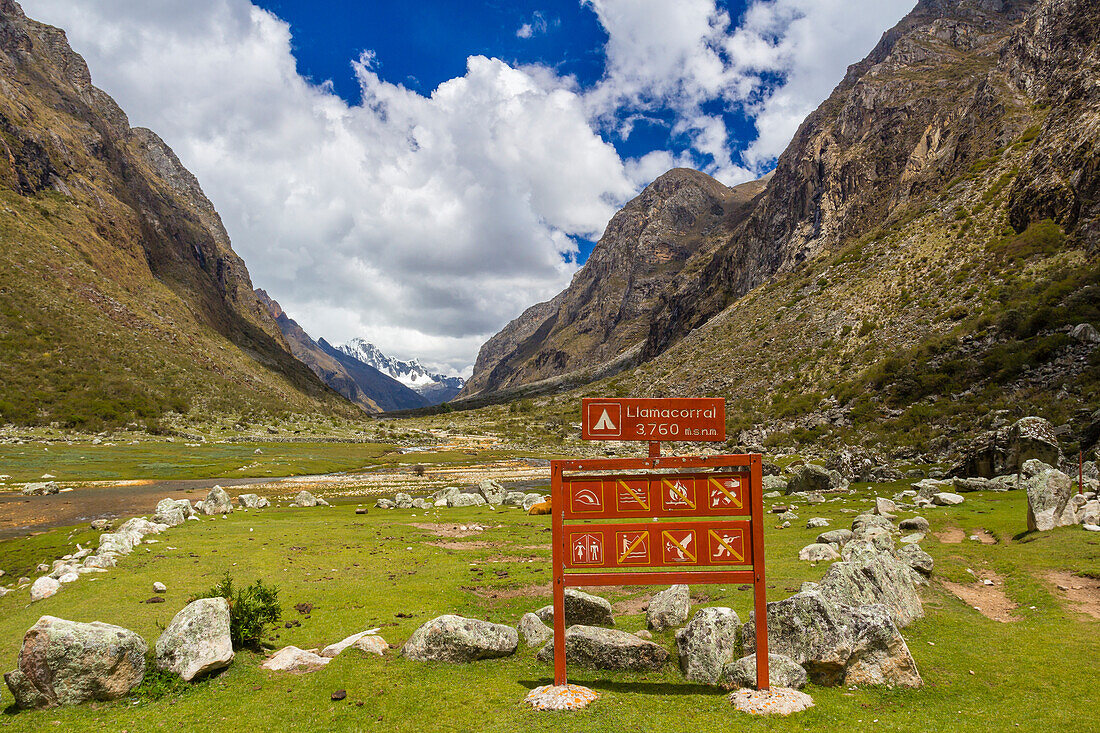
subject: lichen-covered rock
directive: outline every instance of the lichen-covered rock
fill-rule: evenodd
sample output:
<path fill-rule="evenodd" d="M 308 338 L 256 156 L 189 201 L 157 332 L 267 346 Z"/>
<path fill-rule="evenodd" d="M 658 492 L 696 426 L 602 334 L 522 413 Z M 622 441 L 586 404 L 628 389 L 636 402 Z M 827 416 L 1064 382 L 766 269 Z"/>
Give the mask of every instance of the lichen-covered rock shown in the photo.
<path fill-rule="evenodd" d="M 565 646 L 567 663 L 598 669 L 636 671 L 657 671 L 667 663 L 670 655 L 664 648 L 624 631 L 581 625 L 572 625 L 565 631 Z M 537 660 L 544 662 L 554 662 L 554 643 L 552 638 L 538 653 Z"/>
<path fill-rule="evenodd" d="M 531 507 L 537 504 L 542 503 L 545 499 L 543 495 L 538 493 L 527 493 L 524 497 L 522 505 L 524 512 L 530 511 Z"/>
<path fill-rule="evenodd" d="M 227 600 L 219 597 L 198 599 L 190 603 L 177 613 L 155 644 L 156 664 L 159 669 L 177 674 L 186 681 L 191 681 L 205 674 L 225 668 L 232 662 L 234 655 L 230 634 L 230 610 Z"/>
<path fill-rule="evenodd" d="M 786 490 L 787 494 L 806 492 L 821 492 L 840 491 L 848 488 L 849 482 L 838 472 L 816 464 L 803 464 L 793 469 Z"/>
<path fill-rule="evenodd" d="M 23 489 L 21 493 L 25 496 L 42 496 L 55 494 L 59 493 L 60 489 L 54 481 L 40 483 L 28 483 Z"/>
<path fill-rule="evenodd" d="M 61 584 L 57 579 L 47 576 L 37 578 L 30 588 L 30 600 L 33 602 L 39 601 L 52 596 L 60 590 Z"/>
<path fill-rule="evenodd" d="M 764 492 L 770 492 L 774 491 L 785 492 L 787 488 L 788 483 L 787 479 L 777 475 L 768 475 L 763 477 L 762 483 Z"/>
<path fill-rule="evenodd" d="M 930 527 L 928 520 L 923 517 L 915 516 L 902 520 L 899 524 L 899 529 L 906 531 L 913 531 L 925 533 L 929 533 Z"/>
<path fill-rule="evenodd" d="M 181 524 L 195 513 L 190 501 L 183 499 L 178 500 L 166 498 L 157 503 L 153 522 L 167 525 L 173 527 Z"/>
<path fill-rule="evenodd" d="M 411 503 L 411 508 L 423 510 L 431 509 L 433 505 L 423 498 L 418 497 L 413 499 Z"/>
<path fill-rule="evenodd" d="M 525 613 L 518 624 L 517 631 L 523 637 L 525 642 L 529 647 L 542 646 L 553 637 L 553 629 L 542 622 L 536 614 L 532 613 Z"/>
<path fill-rule="evenodd" d="M 675 585 L 654 595 L 649 603 L 646 615 L 647 628 L 659 632 L 666 629 L 682 625 L 687 619 L 691 606 L 689 586 L 682 585 Z"/>
<path fill-rule="evenodd" d="M 806 590 L 780 601 L 767 603 L 769 652 L 787 656 L 803 667 L 811 681 L 826 686 L 840 685 L 881 684 L 914 687 L 923 684 L 905 642 L 885 607 L 880 605 L 853 607 L 834 603 L 815 590 Z M 755 653 L 755 620 L 751 617 L 742 630 L 744 652 Z"/>
<path fill-rule="evenodd" d="M 565 625 L 610 626 L 614 626 L 611 603 L 605 599 L 573 588 L 565 588 L 564 593 Z M 534 613 L 546 624 L 553 625 L 554 611 L 552 604 L 539 609 Z"/>
<path fill-rule="evenodd" d="M 815 542 L 822 543 L 834 545 L 838 547 L 842 546 L 854 538 L 854 534 L 851 530 L 845 529 L 836 529 L 819 534 Z"/>
<path fill-rule="evenodd" d="M 1027 526 L 1030 531 L 1046 531 L 1057 527 L 1075 524 L 1075 515 L 1070 503 L 1073 488 L 1071 479 L 1065 474 L 1037 460 L 1029 460 L 1024 465 L 1022 474 L 1028 501 Z"/>
<path fill-rule="evenodd" d="M 412 508 L 412 499 L 411 494 L 400 492 L 394 495 L 394 504 L 397 509 L 408 509 Z"/>
<path fill-rule="evenodd" d="M 204 514 L 210 516 L 231 513 L 233 510 L 231 500 L 227 492 L 221 486 L 214 486 L 208 494 L 205 500 L 196 503 L 195 508 L 198 513 Z"/>
<path fill-rule="evenodd" d="M 841 556 L 832 544 L 822 543 L 815 543 L 803 547 L 799 552 L 798 556 L 799 560 L 811 562 L 821 562 L 839 560 Z"/>
<path fill-rule="evenodd" d="M 295 497 L 290 506 L 305 508 L 309 508 L 319 506 L 329 506 L 328 502 L 323 499 L 316 497 L 306 490 L 301 490 Z"/>
<path fill-rule="evenodd" d="M 920 583 L 927 583 L 927 579 L 932 575 L 934 563 L 934 559 L 917 544 L 914 543 L 903 546 L 898 552 L 898 556 L 899 560 L 909 566 L 915 573 L 915 580 Z"/>
<path fill-rule="evenodd" d="M 518 634 L 515 628 L 476 619 L 471 619 L 453 615 L 444 615 L 429 621 L 417 629 L 407 641 L 401 651 L 402 656 L 414 661 L 437 661 L 461 663 L 490 658 L 508 656 L 514 653 L 518 646 Z"/>
<path fill-rule="evenodd" d="M 485 499 L 480 494 L 458 493 L 447 497 L 447 506 L 453 508 L 484 506 L 486 503 Z"/>
<path fill-rule="evenodd" d="M 143 678 L 147 645 L 139 635 L 121 627 L 99 622 L 79 623 L 44 615 L 25 635 L 18 659 L 18 676 L 10 672 L 5 678 L 20 707 L 49 707 L 79 704 L 91 700 L 103 701 L 117 699 L 128 694 Z"/>
<path fill-rule="evenodd" d="M 507 491 L 502 501 L 502 505 L 507 506 L 511 506 L 522 507 L 525 496 L 524 492 L 512 491 Z"/>
<path fill-rule="evenodd" d="M 807 528 L 822 528 L 830 526 L 830 521 L 826 518 L 818 517 L 812 517 L 807 522 Z"/>
<path fill-rule="evenodd" d="M 932 495 L 932 503 L 938 506 L 952 506 L 960 504 L 964 502 L 964 498 L 961 495 L 950 492 L 942 492 Z"/>
<path fill-rule="evenodd" d="M 1021 419 L 1011 426 L 1008 432 L 1008 466 L 1010 470 L 1000 473 L 1009 473 L 1013 470 L 1020 470 L 1028 460 L 1037 460 L 1052 466 L 1061 465 L 1062 453 L 1054 427 L 1048 420 L 1035 416 L 1028 416 Z"/>
<path fill-rule="evenodd" d="M 504 501 L 505 495 L 504 487 L 498 482 L 494 480 L 488 479 L 479 483 L 478 490 L 479 494 L 484 498 L 487 504 L 495 505 L 499 505 Z"/>
<path fill-rule="evenodd" d="M 381 509 L 394 509 L 395 505 L 393 501 L 387 498 L 380 498 L 376 500 L 375 507 Z"/>
<path fill-rule="evenodd" d="M 876 497 L 874 510 L 874 514 L 877 515 L 892 518 L 897 512 L 897 506 L 892 500 L 882 497 Z"/>
<path fill-rule="evenodd" d="M 798 663 L 785 655 L 769 653 L 768 671 L 770 687 L 801 689 L 807 683 L 807 673 Z M 719 685 L 728 689 L 738 689 L 742 688 L 757 689 L 757 674 L 756 653 L 735 660 L 725 665 L 718 681 Z"/>
<path fill-rule="evenodd" d="M 741 628 L 741 622 L 737 614 L 732 609 L 723 607 L 707 607 L 699 610 L 685 627 L 677 631 L 675 636 L 681 669 L 687 679 L 714 685 L 718 680 L 724 665 L 736 657 L 739 649 Z"/>
<path fill-rule="evenodd" d="M 819 592 L 825 598 L 841 605 L 854 606 L 881 604 L 887 607 L 893 620 L 898 627 L 904 627 L 923 616 L 923 607 L 912 578 L 910 567 L 887 552 L 881 552 L 868 542 L 854 541 L 846 546 L 847 559 L 843 562 L 835 563 L 829 567 L 819 584 Z"/>
<path fill-rule="evenodd" d="M 265 508 L 270 506 L 270 502 L 266 497 L 262 497 L 256 494 L 246 493 L 238 496 L 238 501 L 241 507 L 249 509 L 256 509 Z"/>

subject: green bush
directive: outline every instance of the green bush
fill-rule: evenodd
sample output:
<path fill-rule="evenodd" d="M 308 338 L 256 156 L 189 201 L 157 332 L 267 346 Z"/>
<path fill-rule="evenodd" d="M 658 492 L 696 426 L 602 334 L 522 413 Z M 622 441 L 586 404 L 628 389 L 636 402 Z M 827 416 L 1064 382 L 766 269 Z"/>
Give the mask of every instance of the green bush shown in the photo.
<path fill-rule="evenodd" d="M 281 619 L 282 611 L 277 599 L 278 589 L 274 586 L 267 586 L 260 580 L 256 580 L 252 585 L 235 589 L 230 573 L 227 569 L 224 578 L 205 595 L 200 597 L 223 597 L 228 601 L 230 608 L 230 634 L 234 650 L 245 648 L 259 649 L 262 637 L 269 625 L 277 624 Z"/>

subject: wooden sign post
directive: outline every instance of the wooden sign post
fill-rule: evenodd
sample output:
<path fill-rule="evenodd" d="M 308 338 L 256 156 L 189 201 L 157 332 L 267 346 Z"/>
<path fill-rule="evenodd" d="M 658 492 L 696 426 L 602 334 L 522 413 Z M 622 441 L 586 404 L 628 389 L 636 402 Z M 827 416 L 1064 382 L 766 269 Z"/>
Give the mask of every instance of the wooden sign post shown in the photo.
<path fill-rule="evenodd" d="M 572 586 L 752 583 L 754 591 L 758 689 L 769 688 L 764 565 L 762 489 L 762 457 L 756 454 L 691 457 L 660 457 L 659 440 L 725 441 L 724 401 L 719 399 L 584 399 L 582 405 L 582 436 L 586 439 L 650 441 L 650 458 L 641 459 L 552 460 L 552 523 L 555 685 L 566 685 L 564 588 Z"/>

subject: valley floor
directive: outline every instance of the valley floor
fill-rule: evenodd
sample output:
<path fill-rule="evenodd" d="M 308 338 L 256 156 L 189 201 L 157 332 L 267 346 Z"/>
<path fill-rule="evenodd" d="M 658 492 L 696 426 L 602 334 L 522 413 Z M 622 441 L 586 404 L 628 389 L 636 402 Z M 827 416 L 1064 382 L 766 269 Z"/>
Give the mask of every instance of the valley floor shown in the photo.
<path fill-rule="evenodd" d="M 333 506 L 306 509 L 279 507 L 190 522 L 155 536 L 107 573 L 85 576 L 51 598 L 29 605 L 26 588 L 0 598 L 0 669 L 13 669 L 24 632 L 44 614 L 80 621 L 100 620 L 135 630 L 150 643 L 188 599 L 211 588 L 227 570 L 241 583 L 260 579 L 278 586 L 285 620 L 301 624 L 277 629 L 274 644 L 314 649 L 374 626 L 393 647 L 382 658 L 346 651 L 321 671 L 299 675 L 261 671 L 261 656 L 242 652 L 227 671 L 183 691 L 160 696 L 150 689 L 115 702 L 36 712 L 14 710 L 7 689 L 0 698 L 0 730 L 213 730 L 556 731 L 751 730 L 1094 731 L 1095 661 L 1100 655 L 1099 592 L 1100 538 L 1075 527 L 1026 534 L 1024 493 L 968 494 L 964 505 L 926 510 L 933 531 L 922 545 L 937 561 L 932 585 L 923 591 L 926 617 L 902 630 L 926 684 L 919 690 L 806 687 L 817 706 L 792 718 L 762 720 L 733 712 L 722 691 L 684 681 L 674 662 L 660 673 L 639 674 L 570 669 L 570 680 L 596 689 L 602 697 L 584 711 L 569 714 L 533 712 L 519 703 L 530 688 L 550 682 L 552 671 L 522 644 L 514 657 L 463 665 L 413 663 L 396 652 L 417 626 L 440 614 L 451 613 L 515 625 L 523 613 L 550 602 L 550 517 L 530 517 L 515 509 L 371 510 L 366 516 L 353 513 L 357 505 L 373 506 L 373 498 L 327 494 Z M 845 527 L 879 495 L 890 496 L 909 485 L 901 482 L 857 487 L 838 501 L 796 509 L 801 518 L 789 529 L 766 529 L 769 600 L 783 599 L 826 570 L 797 560 L 798 551 L 821 530 L 804 528 L 811 515 L 828 518 L 834 528 Z M 0 564 L 11 576 L 96 539 L 86 525 L 49 530 L 29 538 L 0 541 Z M 641 609 L 654 587 L 595 588 L 615 604 L 618 627 L 632 632 L 646 625 Z M 693 607 L 729 605 L 745 620 L 751 607 L 751 592 L 734 587 L 693 586 Z M 155 580 L 168 584 L 164 604 L 145 604 Z M 674 652 L 673 631 L 655 634 L 655 641 Z M 542 481 L 536 473 L 511 479 L 533 485 Z M 336 689 L 348 691 L 343 703 L 329 700 Z M 314 607 L 307 616 L 293 608 L 304 602 Z"/>

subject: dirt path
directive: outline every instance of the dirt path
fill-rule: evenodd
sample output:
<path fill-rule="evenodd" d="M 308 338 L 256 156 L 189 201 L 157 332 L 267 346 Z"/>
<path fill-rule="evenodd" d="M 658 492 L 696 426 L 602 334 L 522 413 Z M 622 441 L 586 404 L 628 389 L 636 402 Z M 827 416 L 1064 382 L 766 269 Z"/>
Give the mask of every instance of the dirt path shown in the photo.
<path fill-rule="evenodd" d="M 1010 613 L 1019 606 L 1010 600 L 1004 592 L 1004 580 L 993 571 L 982 571 L 979 579 L 972 583 L 962 584 L 944 580 L 940 581 L 943 587 L 987 618 L 1003 623 L 1007 623 L 1019 620 Z"/>
<path fill-rule="evenodd" d="M 1054 586 L 1057 595 L 1072 610 L 1100 620 L 1100 580 L 1078 576 L 1068 572 L 1051 571 L 1044 576 L 1047 582 Z"/>

